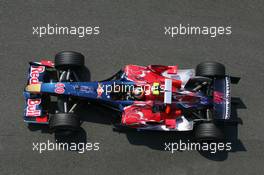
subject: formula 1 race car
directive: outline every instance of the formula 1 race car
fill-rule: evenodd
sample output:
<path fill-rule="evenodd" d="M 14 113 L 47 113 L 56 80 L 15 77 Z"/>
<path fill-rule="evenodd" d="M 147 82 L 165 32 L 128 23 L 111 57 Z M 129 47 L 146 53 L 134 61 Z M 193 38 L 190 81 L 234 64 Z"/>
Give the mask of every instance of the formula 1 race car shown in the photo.
<path fill-rule="evenodd" d="M 27 85 L 24 91 L 25 102 L 24 115 L 24 121 L 28 123 L 48 124 L 50 129 L 56 132 L 65 131 L 74 131 L 80 129 L 80 118 L 75 112 L 76 106 L 78 106 L 80 101 L 86 100 L 90 103 L 103 104 L 103 105 L 121 111 L 115 126 L 120 126 L 132 128 L 140 130 L 181 131 L 189 131 L 194 130 L 195 138 L 201 141 L 206 141 L 222 139 L 224 135 L 217 125 L 218 121 L 226 121 L 230 119 L 231 98 L 230 93 L 230 76 L 226 75 L 224 65 L 216 62 L 205 62 L 201 63 L 194 69 L 178 69 L 178 66 L 149 65 L 149 66 L 126 65 L 112 77 L 102 81 L 86 82 L 82 80 L 78 69 L 84 66 L 84 56 L 80 53 L 70 51 L 66 51 L 56 54 L 54 62 L 46 60 L 39 62 L 30 62 Z M 53 114 L 49 113 L 50 96 L 56 96 L 57 109 Z"/>

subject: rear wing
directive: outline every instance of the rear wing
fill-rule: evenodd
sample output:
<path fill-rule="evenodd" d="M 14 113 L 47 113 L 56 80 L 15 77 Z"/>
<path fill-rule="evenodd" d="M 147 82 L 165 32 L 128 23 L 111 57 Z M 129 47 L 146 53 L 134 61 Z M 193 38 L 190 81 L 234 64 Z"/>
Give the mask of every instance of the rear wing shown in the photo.
<path fill-rule="evenodd" d="M 223 119 L 225 120 L 230 119 L 231 107 L 231 91 L 230 87 L 231 83 L 231 78 L 228 76 L 221 78 L 216 78 L 214 81 L 213 101 L 214 113 L 214 118 L 217 119 Z"/>
<path fill-rule="evenodd" d="M 25 101 L 24 110 L 24 121 L 28 123 L 48 123 L 47 106 L 48 97 L 44 94 L 31 93 L 24 90 L 24 93 L 23 93 Z M 27 78 L 27 85 L 38 84 L 40 84 L 49 79 L 49 74 L 47 73 L 47 69 L 52 68 L 53 68 L 53 63 L 50 61 L 43 60 L 40 62 L 30 62 L 29 65 L 30 65 Z"/>

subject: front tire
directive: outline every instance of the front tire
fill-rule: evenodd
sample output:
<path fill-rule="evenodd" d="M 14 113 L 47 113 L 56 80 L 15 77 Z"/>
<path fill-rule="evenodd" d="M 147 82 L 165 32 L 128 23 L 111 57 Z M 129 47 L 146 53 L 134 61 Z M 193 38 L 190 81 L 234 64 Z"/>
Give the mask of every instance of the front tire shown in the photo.
<path fill-rule="evenodd" d="M 64 52 L 57 53 L 55 56 L 55 67 L 59 70 L 64 70 L 78 68 L 84 66 L 84 56 L 80 53 L 72 51 L 62 51 Z"/>
<path fill-rule="evenodd" d="M 49 123 L 50 129 L 55 130 L 55 132 L 68 131 L 77 131 L 80 127 L 80 121 L 79 117 L 75 114 L 71 113 L 58 113 L 51 116 Z"/>

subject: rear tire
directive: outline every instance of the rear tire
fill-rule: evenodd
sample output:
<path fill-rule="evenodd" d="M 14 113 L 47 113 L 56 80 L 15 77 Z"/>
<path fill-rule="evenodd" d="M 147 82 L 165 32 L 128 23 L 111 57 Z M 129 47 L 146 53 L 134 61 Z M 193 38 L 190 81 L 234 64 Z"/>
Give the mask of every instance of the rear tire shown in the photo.
<path fill-rule="evenodd" d="M 196 68 L 196 76 L 212 77 L 219 76 L 225 76 L 225 66 L 223 64 L 216 62 L 203 62 L 199 64 L 198 64 Z"/>
<path fill-rule="evenodd" d="M 65 70 L 69 69 L 78 68 L 84 66 L 84 56 L 80 53 L 72 51 L 62 51 L 64 52 L 57 53 L 55 56 L 55 67 L 59 70 Z"/>
<path fill-rule="evenodd" d="M 224 136 L 222 132 L 215 124 L 210 122 L 205 122 L 207 123 L 201 123 L 196 126 L 195 131 L 195 137 L 197 141 L 219 141 L 224 139 Z"/>
<path fill-rule="evenodd" d="M 67 131 L 77 131 L 80 127 L 80 121 L 79 117 L 75 114 L 71 113 L 58 113 L 51 116 L 49 123 L 50 128 L 56 132 Z"/>

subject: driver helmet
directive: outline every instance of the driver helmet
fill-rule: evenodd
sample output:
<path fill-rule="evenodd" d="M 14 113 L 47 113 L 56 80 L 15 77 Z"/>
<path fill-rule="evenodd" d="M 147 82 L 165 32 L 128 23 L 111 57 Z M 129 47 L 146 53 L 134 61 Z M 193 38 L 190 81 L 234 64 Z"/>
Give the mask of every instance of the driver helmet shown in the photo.
<path fill-rule="evenodd" d="M 132 93 L 134 98 L 137 99 L 142 99 L 144 96 L 144 92 L 143 88 L 139 87 L 138 87 L 134 88 L 134 89 Z"/>

